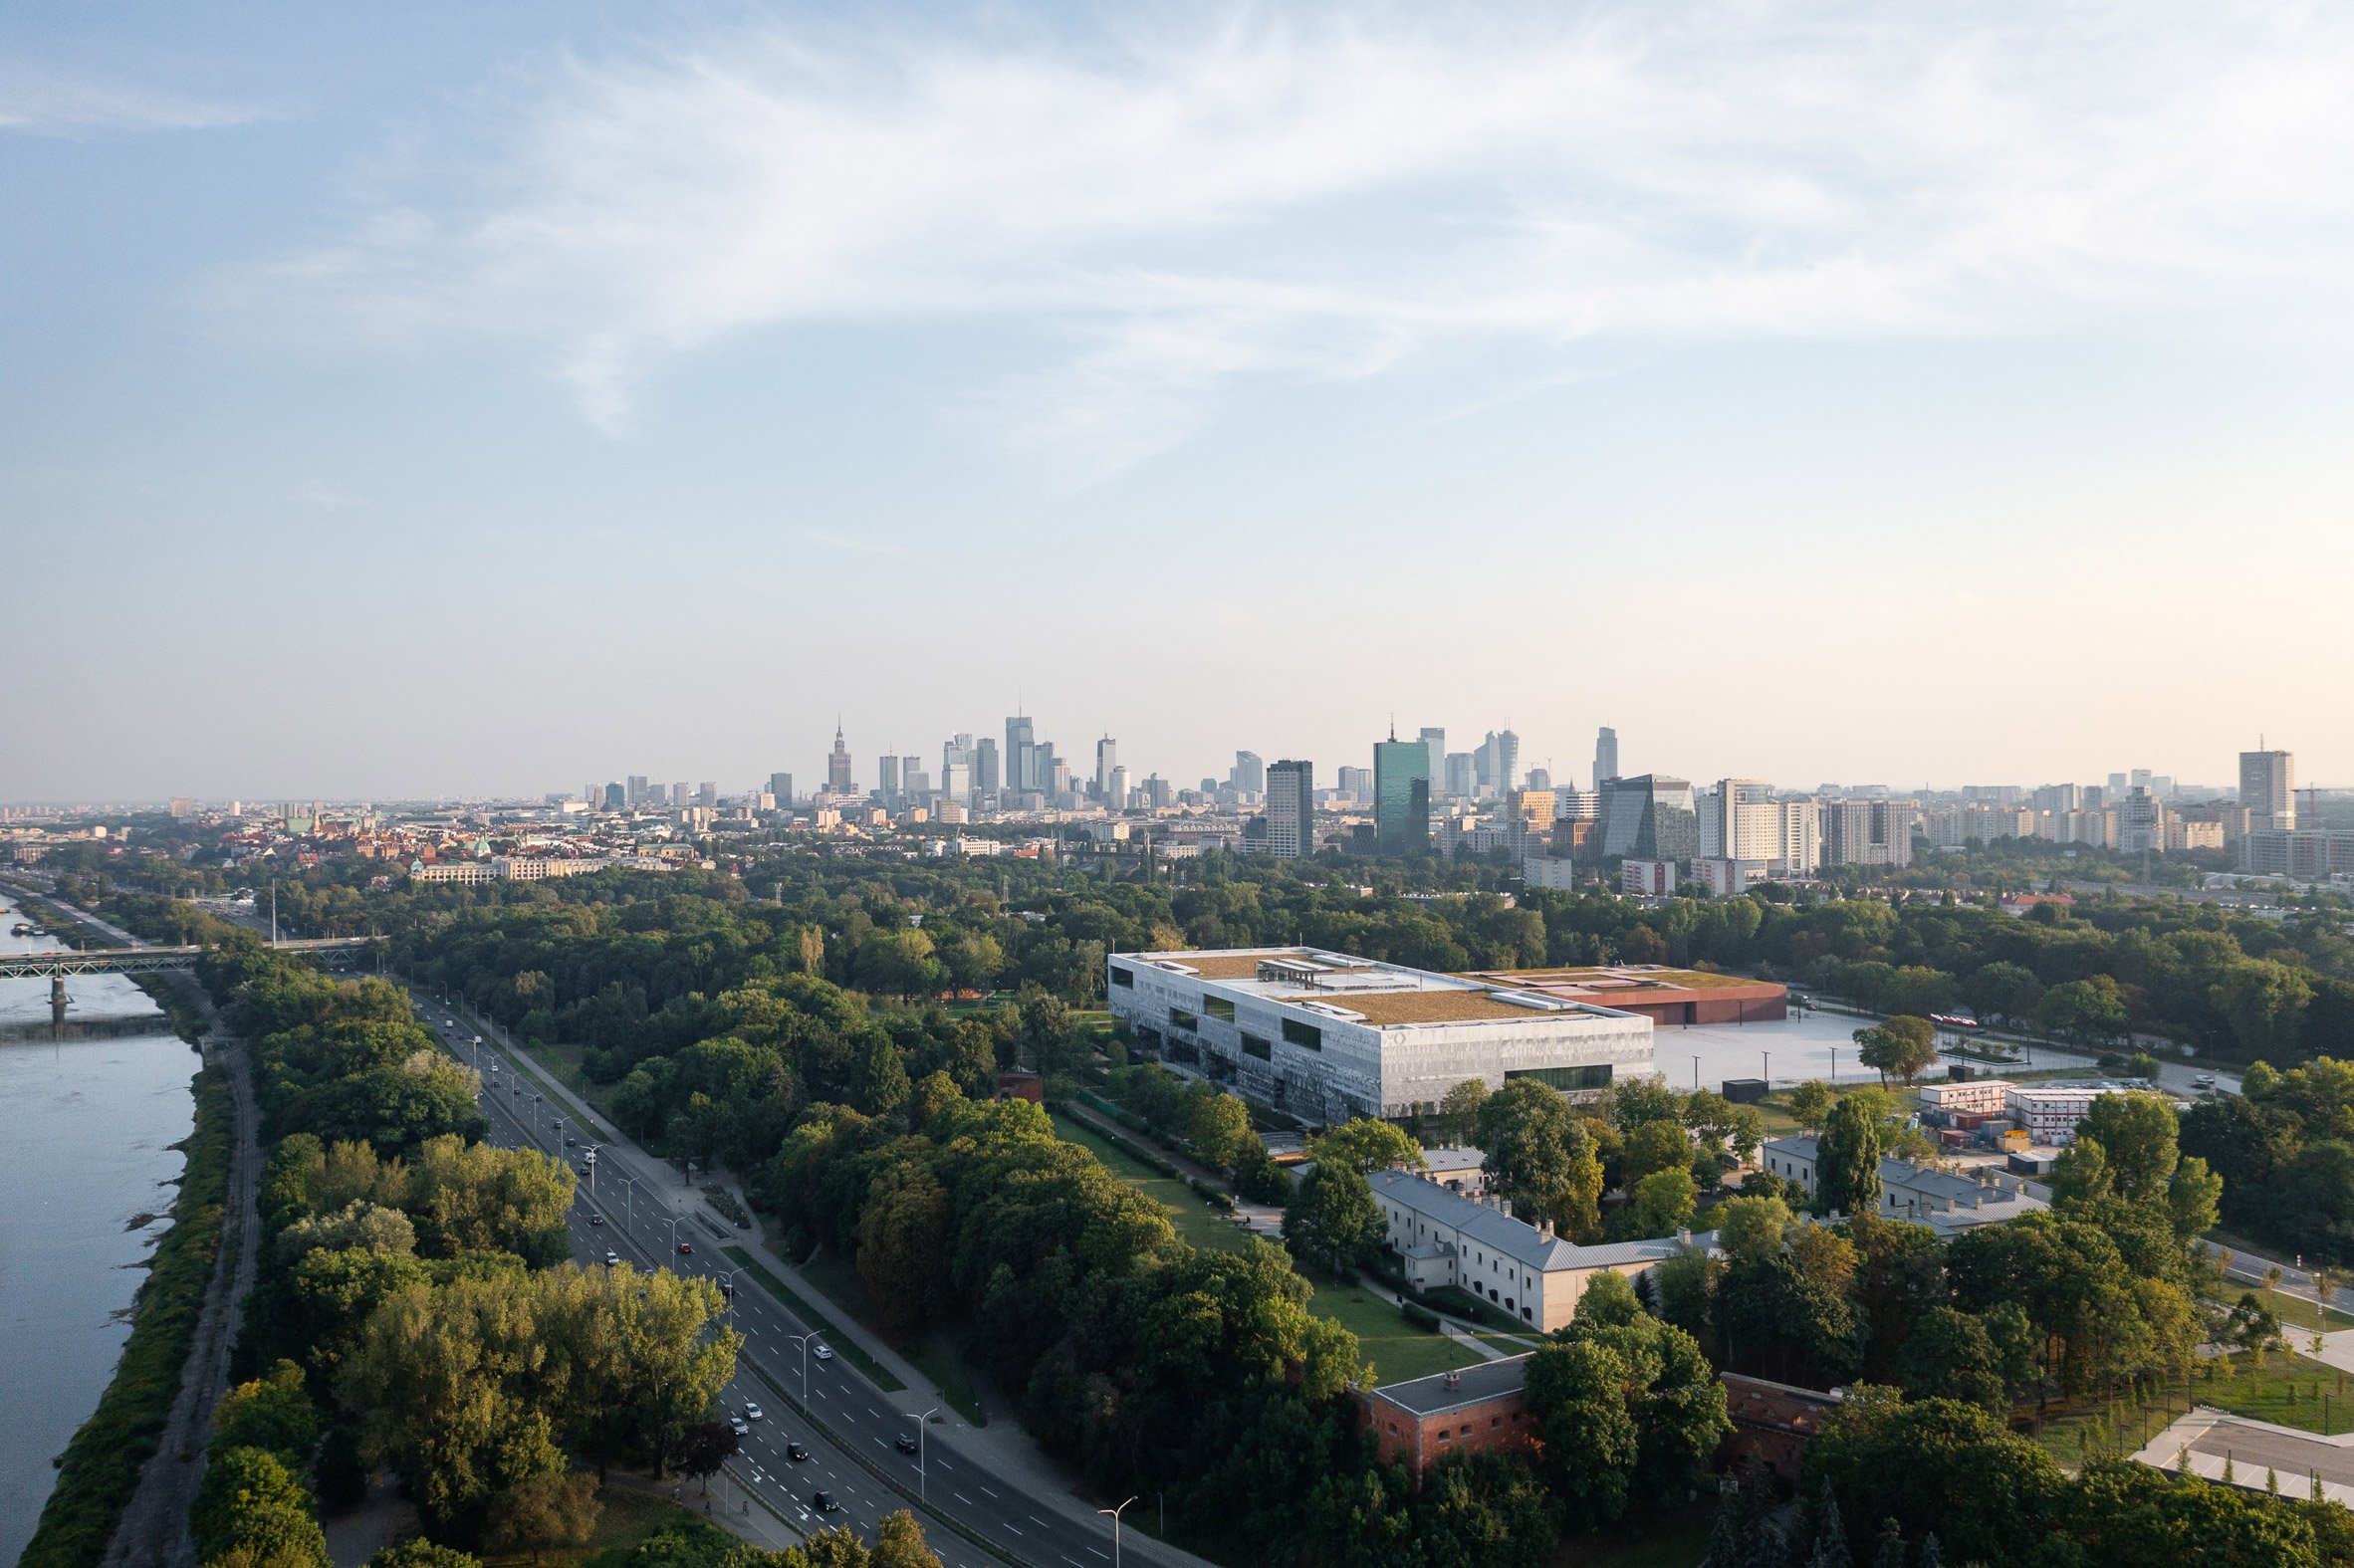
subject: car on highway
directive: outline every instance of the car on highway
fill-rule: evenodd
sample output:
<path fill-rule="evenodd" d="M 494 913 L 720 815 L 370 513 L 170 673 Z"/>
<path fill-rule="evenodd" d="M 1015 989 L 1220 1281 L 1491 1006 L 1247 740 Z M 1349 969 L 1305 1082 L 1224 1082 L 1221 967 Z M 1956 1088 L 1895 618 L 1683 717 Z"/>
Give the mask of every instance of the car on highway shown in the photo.
<path fill-rule="evenodd" d="M 828 1361 L 833 1358 L 833 1353 L 828 1346 L 822 1342 L 813 1345 L 812 1354 L 820 1361 Z"/>
<path fill-rule="evenodd" d="M 679 1255 L 692 1255 L 693 1251 L 691 1242 L 682 1240 L 677 1245 L 677 1251 Z"/>
<path fill-rule="evenodd" d="M 761 1407 L 755 1402 L 748 1402 L 744 1408 L 744 1416 L 748 1421 L 758 1422 L 764 1419 L 764 1414 Z"/>
<path fill-rule="evenodd" d="M 812 1493 L 811 1506 L 821 1514 L 838 1511 L 840 1506 L 829 1491 L 820 1489 Z"/>
<path fill-rule="evenodd" d="M 919 1452 L 919 1441 L 912 1435 L 901 1434 L 895 1440 L 895 1447 L 903 1454 L 913 1456 Z"/>
<path fill-rule="evenodd" d="M 728 1424 L 732 1432 L 740 1438 L 750 1435 L 750 1425 L 740 1416 L 730 1417 Z"/>
<path fill-rule="evenodd" d="M 596 1146 L 591 1146 L 583 1153 L 584 1163 L 590 1165 L 596 1164 L 598 1153 Z"/>
<path fill-rule="evenodd" d="M 616 1251 L 609 1248 L 604 1252 L 604 1261 L 607 1266 L 617 1266 L 621 1261 Z"/>
<path fill-rule="evenodd" d="M 785 1451 L 788 1461 L 799 1462 L 807 1461 L 811 1456 L 805 1445 L 798 1442 L 788 1442 Z"/>
<path fill-rule="evenodd" d="M 598 1214 L 591 1214 L 588 1218 L 588 1222 L 591 1227 L 601 1227 L 604 1223 L 603 1217 Z"/>
<path fill-rule="evenodd" d="M 579 1147 L 579 1141 L 577 1137 L 567 1136 L 564 1141 L 567 1148 Z"/>

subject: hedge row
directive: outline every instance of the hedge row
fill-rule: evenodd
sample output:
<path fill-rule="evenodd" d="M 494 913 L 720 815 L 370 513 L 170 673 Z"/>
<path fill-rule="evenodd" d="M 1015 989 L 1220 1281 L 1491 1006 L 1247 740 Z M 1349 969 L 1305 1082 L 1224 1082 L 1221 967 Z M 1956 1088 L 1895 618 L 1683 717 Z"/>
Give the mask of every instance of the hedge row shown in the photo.
<path fill-rule="evenodd" d="M 171 1227 L 156 1247 L 148 1277 L 134 1298 L 132 1326 L 111 1384 L 59 1459 L 60 1474 L 19 1568 L 95 1568 L 106 1556 L 121 1508 L 132 1493 L 145 1460 L 155 1453 L 179 1385 L 220 1245 L 234 1133 L 234 1114 L 225 1073 L 209 1067 L 195 1075 L 195 1129 L 181 1146 L 186 1156 Z"/>

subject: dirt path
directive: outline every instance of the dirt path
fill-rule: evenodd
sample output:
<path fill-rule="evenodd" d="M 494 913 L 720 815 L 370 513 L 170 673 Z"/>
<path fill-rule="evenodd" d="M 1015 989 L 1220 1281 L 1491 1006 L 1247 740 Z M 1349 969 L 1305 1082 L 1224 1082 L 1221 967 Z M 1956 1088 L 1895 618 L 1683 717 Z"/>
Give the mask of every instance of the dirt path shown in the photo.
<path fill-rule="evenodd" d="M 244 1301 L 255 1281 L 260 1233 L 257 1200 L 261 1160 L 258 1111 L 243 1040 L 215 1032 L 219 1022 L 201 989 L 192 991 L 205 1016 L 204 1056 L 228 1074 L 235 1122 L 222 1252 L 216 1263 L 178 1391 L 156 1454 L 148 1460 L 120 1516 L 106 1561 L 110 1568 L 195 1568 L 197 1557 L 189 1526 L 189 1513 L 203 1469 L 204 1450 L 214 1409 L 227 1386 L 231 1353 L 241 1328 Z"/>

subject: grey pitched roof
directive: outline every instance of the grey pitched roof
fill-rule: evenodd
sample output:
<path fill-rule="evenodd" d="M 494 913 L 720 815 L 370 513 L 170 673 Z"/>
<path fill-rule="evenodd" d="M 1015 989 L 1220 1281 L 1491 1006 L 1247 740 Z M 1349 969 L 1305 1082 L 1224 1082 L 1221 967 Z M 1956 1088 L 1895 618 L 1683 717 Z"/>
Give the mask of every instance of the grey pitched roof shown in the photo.
<path fill-rule="evenodd" d="M 1676 1237 L 1648 1238 L 1586 1246 L 1543 1235 L 1536 1228 L 1466 1198 L 1416 1174 L 1384 1170 L 1369 1177 L 1375 1196 L 1479 1241 L 1491 1250 L 1542 1272 L 1615 1266 L 1657 1260 L 1673 1254 L 1685 1243 Z M 1711 1236 L 1695 1238 L 1704 1249 L 1711 1244 Z"/>
<path fill-rule="evenodd" d="M 1994 1196 L 1992 1191 L 1969 1179 L 1883 1155 L 1878 1164 L 1878 1175 L 1883 1188 L 1901 1188 L 1933 1196 L 1955 1203 L 1969 1203 Z"/>
<path fill-rule="evenodd" d="M 1483 1361 L 1452 1374 L 1444 1373 L 1377 1387 L 1369 1392 L 1375 1397 L 1396 1405 L 1413 1416 L 1424 1417 L 1517 1393 L 1524 1389 L 1528 1353 L 1495 1361 Z"/>
<path fill-rule="evenodd" d="M 1817 1159 L 1817 1141 L 1814 1137 L 1801 1135 L 1769 1140 L 1764 1144 L 1764 1151 L 1781 1154 L 1786 1158 L 1813 1161 Z"/>

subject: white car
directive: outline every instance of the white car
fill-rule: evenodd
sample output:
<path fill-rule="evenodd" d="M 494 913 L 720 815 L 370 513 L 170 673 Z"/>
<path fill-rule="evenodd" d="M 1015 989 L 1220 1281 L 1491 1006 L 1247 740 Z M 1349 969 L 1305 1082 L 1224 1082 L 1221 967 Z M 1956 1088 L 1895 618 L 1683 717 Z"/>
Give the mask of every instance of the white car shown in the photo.
<path fill-rule="evenodd" d="M 607 1266 L 617 1266 L 621 1261 L 616 1251 L 608 1248 L 604 1253 L 604 1261 Z"/>
<path fill-rule="evenodd" d="M 764 1420 L 764 1414 L 759 1404 L 747 1402 L 743 1414 L 748 1421 L 757 1422 Z"/>
<path fill-rule="evenodd" d="M 821 1361 L 827 1361 L 832 1359 L 833 1353 L 827 1345 L 821 1342 L 813 1344 L 812 1353 L 815 1358 Z"/>
<path fill-rule="evenodd" d="M 740 1438 L 749 1435 L 750 1427 L 743 1417 L 738 1416 L 729 1418 L 730 1429 Z"/>

